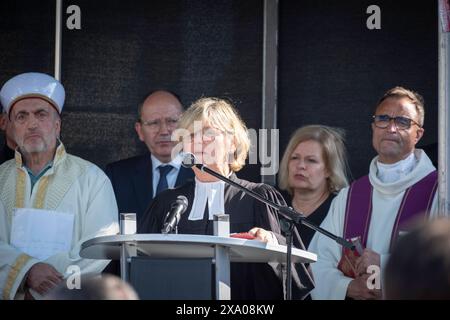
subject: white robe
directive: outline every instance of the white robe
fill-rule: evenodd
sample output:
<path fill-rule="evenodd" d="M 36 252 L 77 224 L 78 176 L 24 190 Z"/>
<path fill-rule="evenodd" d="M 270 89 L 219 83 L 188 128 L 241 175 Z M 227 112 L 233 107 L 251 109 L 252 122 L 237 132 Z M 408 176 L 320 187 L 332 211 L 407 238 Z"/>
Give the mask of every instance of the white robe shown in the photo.
<path fill-rule="evenodd" d="M 367 247 L 380 254 L 381 272 L 381 279 L 383 279 L 383 270 L 389 256 L 391 234 L 399 207 L 403 197 L 405 190 L 429 174 L 435 169 L 430 160 L 423 150 L 416 149 L 414 153 L 418 161 L 413 170 L 394 183 L 383 183 L 377 176 L 377 156 L 372 160 L 369 172 L 369 178 L 373 188 L 373 196 L 372 200 L 373 206 L 371 220 L 368 233 Z M 315 288 L 311 294 L 313 299 L 345 299 L 348 285 L 353 279 L 345 276 L 336 268 L 341 257 L 342 247 L 329 238 L 316 232 L 307 250 L 318 254 L 318 261 L 311 266 L 315 282 Z M 348 192 L 349 188 L 345 188 L 336 196 L 331 205 L 327 216 L 322 223 L 321 227 L 341 237 L 343 236 L 344 219 Z M 438 212 L 437 197 L 436 193 L 432 204 L 430 217 L 437 216 Z"/>
<path fill-rule="evenodd" d="M 74 227 L 70 252 L 56 254 L 41 262 L 50 264 L 59 272 L 66 277 L 72 274 L 68 266 L 75 265 L 81 269 L 81 274 L 90 273 L 99 273 L 108 265 L 109 260 L 98 260 L 82 259 L 79 255 L 81 245 L 84 241 L 99 236 L 117 234 L 119 230 L 118 223 L 118 210 L 113 190 L 110 182 L 106 175 L 94 164 L 66 153 L 61 143 L 56 152 L 52 167 L 40 178 L 32 190 L 29 175 L 23 167 L 20 153 L 16 152 L 16 158 L 4 163 L 0 167 L 0 299 L 18 299 L 23 297 L 23 288 L 25 275 L 34 264 L 40 261 L 23 253 L 10 245 L 12 214 L 14 207 L 33 208 L 40 208 L 74 214 Z M 29 290 L 35 298 L 41 298 L 35 291 Z"/>

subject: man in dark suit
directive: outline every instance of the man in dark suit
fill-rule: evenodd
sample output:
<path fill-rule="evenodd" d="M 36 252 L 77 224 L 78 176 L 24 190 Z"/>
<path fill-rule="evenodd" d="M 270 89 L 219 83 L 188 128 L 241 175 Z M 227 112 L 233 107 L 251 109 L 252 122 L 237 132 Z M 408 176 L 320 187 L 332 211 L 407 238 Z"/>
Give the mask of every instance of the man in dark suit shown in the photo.
<path fill-rule="evenodd" d="M 138 108 L 138 120 L 134 126 L 139 138 L 148 147 L 149 153 L 108 164 L 105 171 L 112 183 L 120 213 L 136 213 L 138 221 L 149 205 L 151 201 L 157 194 L 165 189 L 180 186 L 194 177 L 192 170 L 182 167 L 179 157 L 172 159 L 171 154 L 176 143 L 171 140 L 171 133 L 176 129 L 179 118 L 183 112 L 183 108 L 178 98 L 173 94 L 167 91 L 156 91 L 145 98 Z"/>

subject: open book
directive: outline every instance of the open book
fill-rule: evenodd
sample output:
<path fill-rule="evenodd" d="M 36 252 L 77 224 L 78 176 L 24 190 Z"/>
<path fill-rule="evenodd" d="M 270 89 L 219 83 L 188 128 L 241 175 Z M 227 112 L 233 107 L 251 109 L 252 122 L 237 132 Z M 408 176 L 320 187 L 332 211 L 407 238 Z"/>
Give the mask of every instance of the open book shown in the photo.
<path fill-rule="evenodd" d="M 356 237 L 349 240 L 354 244 L 356 250 L 352 250 L 347 248 L 343 248 L 343 253 L 341 259 L 338 264 L 338 268 L 344 275 L 348 277 L 355 278 L 356 276 L 356 259 L 362 255 L 364 249 L 360 237 Z"/>

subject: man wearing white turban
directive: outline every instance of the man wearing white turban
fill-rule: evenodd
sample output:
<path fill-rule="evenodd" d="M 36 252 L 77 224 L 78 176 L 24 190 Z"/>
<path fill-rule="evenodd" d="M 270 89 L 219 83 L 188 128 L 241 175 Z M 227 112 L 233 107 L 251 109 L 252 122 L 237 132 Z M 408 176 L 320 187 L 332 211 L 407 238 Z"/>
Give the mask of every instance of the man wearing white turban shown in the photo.
<path fill-rule="evenodd" d="M 0 101 L 10 122 L 12 135 L 17 145 L 14 158 L 0 165 L 0 299 L 40 298 L 78 269 L 80 273 L 100 273 L 110 261 L 82 259 L 79 254 L 81 243 L 94 237 L 118 233 L 117 207 L 111 183 L 101 169 L 89 162 L 66 153 L 63 143 L 59 139 L 61 124 L 60 114 L 64 105 L 65 91 L 61 83 L 52 77 L 41 73 L 26 73 L 15 76 L 5 83 L 0 92 Z"/>

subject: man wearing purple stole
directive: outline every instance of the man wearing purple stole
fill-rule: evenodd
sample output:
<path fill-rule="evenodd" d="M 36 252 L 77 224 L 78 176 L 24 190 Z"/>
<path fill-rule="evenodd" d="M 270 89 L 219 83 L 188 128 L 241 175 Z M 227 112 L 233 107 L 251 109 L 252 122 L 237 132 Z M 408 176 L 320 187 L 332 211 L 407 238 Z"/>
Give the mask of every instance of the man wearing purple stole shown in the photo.
<path fill-rule="evenodd" d="M 359 238 L 364 249 L 353 267 L 355 279 L 345 275 L 337 268 L 343 253 L 342 247 L 323 235 L 316 233 L 308 249 L 318 254 L 318 261 L 311 265 L 316 286 L 312 293 L 313 299 L 378 299 L 382 297 L 382 287 L 383 269 L 389 257 L 392 246 L 400 235 L 408 230 L 414 221 L 437 216 L 437 170 L 423 150 L 414 148 L 423 135 L 424 111 L 423 98 L 417 93 L 401 87 L 396 87 L 386 92 L 378 102 L 373 117 L 372 130 L 373 134 L 372 143 L 378 155 L 371 162 L 368 175 L 353 182 L 350 187 L 343 189 L 333 201 L 327 216 L 321 226 L 325 229 L 349 240 Z"/>

